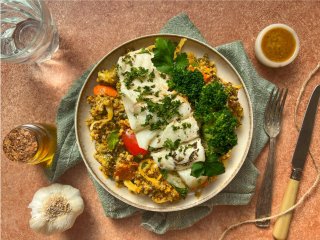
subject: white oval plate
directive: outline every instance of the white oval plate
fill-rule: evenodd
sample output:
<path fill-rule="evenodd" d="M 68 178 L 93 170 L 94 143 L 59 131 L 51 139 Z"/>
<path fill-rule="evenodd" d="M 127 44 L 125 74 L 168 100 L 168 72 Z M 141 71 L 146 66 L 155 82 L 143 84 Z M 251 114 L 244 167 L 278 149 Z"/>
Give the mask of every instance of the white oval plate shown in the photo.
<path fill-rule="evenodd" d="M 107 179 L 99 169 L 100 164 L 94 159 L 93 155 L 95 151 L 95 144 L 90 138 L 89 130 L 85 122 L 87 118 L 88 120 L 90 107 L 86 100 L 86 97 L 93 94 L 93 87 L 97 84 L 96 81 L 98 71 L 108 69 L 115 65 L 119 57 L 125 54 L 127 49 L 138 49 L 152 45 L 157 37 L 163 37 L 178 42 L 183 37 L 176 35 L 158 35 L 150 35 L 138 38 L 128 42 L 118 47 L 106 55 L 95 67 L 91 72 L 83 86 L 78 99 L 75 118 L 76 135 L 80 151 L 84 161 L 90 173 L 100 185 L 115 197 L 126 203 L 138 208 L 152 211 L 165 212 L 182 210 L 193 207 L 206 201 L 213 197 L 225 188 L 230 181 L 235 177 L 242 165 L 247 155 L 251 143 L 253 126 L 252 109 L 251 102 L 247 91 L 240 76 L 229 62 L 219 53 L 213 48 L 194 39 L 188 39 L 183 48 L 184 52 L 192 52 L 198 57 L 202 57 L 205 53 L 209 55 L 210 60 L 215 61 L 218 76 L 227 81 L 237 85 L 242 85 L 242 89 L 238 93 L 239 100 L 244 110 L 244 115 L 241 127 L 237 130 L 238 140 L 238 144 L 233 148 L 231 158 L 227 163 L 225 173 L 216 178 L 218 179 L 203 189 L 200 197 L 196 197 L 193 193 L 189 193 L 185 200 L 181 200 L 175 203 L 159 204 L 154 203 L 149 197 L 131 193 L 124 187 L 118 188 L 113 180 Z"/>

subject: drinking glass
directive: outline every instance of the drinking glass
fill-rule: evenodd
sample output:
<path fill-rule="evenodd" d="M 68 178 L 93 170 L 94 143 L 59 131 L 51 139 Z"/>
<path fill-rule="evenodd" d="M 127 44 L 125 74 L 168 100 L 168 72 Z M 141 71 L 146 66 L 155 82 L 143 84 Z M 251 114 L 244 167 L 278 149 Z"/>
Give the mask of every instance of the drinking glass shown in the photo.
<path fill-rule="evenodd" d="M 59 39 L 57 29 L 50 12 L 45 3 L 41 0 L 1 0 L 1 33 L 0 37 L 1 41 L 1 54 L 0 56 L 1 62 L 20 63 L 29 63 L 33 62 L 40 63 L 51 58 L 52 54 L 59 48 Z"/>

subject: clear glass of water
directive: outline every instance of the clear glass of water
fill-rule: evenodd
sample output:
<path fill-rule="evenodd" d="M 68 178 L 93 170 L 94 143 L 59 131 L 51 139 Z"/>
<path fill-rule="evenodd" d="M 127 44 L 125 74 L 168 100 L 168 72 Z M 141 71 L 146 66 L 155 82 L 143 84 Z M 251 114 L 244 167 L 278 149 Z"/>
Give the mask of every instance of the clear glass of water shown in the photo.
<path fill-rule="evenodd" d="M 1 43 L 1 54 L 0 56 L 1 62 L 20 63 L 40 63 L 51 58 L 52 54 L 59 48 L 59 39 L 57 29 L 50 12 L 45 3 L 41 0 L 1 0 L 1 33 L 0 37 Z"/>

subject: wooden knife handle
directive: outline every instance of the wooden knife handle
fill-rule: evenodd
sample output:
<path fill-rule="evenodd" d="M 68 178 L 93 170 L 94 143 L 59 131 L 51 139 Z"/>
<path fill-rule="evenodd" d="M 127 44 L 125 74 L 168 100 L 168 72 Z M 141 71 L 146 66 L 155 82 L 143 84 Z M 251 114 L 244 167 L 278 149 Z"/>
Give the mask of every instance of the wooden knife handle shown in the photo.
<path fill-rule="evenodd" d="M 281 212 L 285 211 L 294 205 L 296 200 L 297 195 L 300 182 L 296 180 L 292 179 L 290 179 L 285 193 L 281 204 L 280 211 Z M 287 237 L 289 230 L 291 220 L 292 216 L 292 211 L 280 217 L 276 220 L 276 222 L 274 226 L 273 235 L 275 239 L 281 240 L 285 240 Z"/>

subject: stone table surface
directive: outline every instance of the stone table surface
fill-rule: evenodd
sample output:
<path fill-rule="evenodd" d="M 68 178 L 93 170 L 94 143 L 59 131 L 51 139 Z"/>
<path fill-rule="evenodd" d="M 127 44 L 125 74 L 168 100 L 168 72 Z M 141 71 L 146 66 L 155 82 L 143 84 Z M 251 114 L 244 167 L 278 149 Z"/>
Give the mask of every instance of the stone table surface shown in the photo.
<path fill-rule="evenodd" d="M 211 45 L 215 46 L 236 40 L 241 40 L 252 62 L 261 76 L 278 85 L 290 89 L 284 112 L 283 130 L 279 138 L 275 171 L 272 212 L 277 214 L 290 172 L 290 162 L 298 135 L 294 125 L 294 108 L 300 90 L 306 78 L 320 60 L 320 1 L 295 2 L 267 1 L 263 2 L 235 1 L 194 2 L 180 1 L 175 2 L 123 1 L 119 2 L 109 1 L 56 1 L 50 0 L 48 5 L 58 26 L 60 37 L 60 49 L 53 60 L 40 66 L 28 65 L 1 64 L 1 127 L 2 139 L 9 130 L 20 124 L 34 122 L 54 122 L 57 109 L 60 100 L 74 80 L 78 78 L 87 68 L 96 62 L 112 49 L 126 41 L 142 35 L 157 33 L 169 18 L 185 11 Z M 84 164 L 80 164 L 67 172 L 58 182 L 68 184 L 80 189 L 86 205 L 84 213 L 78 218 L 73 228 L 63 233 L 47 237 L 34 233 L 28 226 L 30 211 L 27 207 L 37 189 L 49 184 L 41 168 L 17 163 L 9 162 L 1 152 L 1 239 L 6 240 L 57 239 L 95 239 L 116 239 L 218 239 L 226 227 L 237 222 L 254 218 L 256 199 L 256 193 L 248 206 L 216 206 L 211 214 L 200 221 L 190 228 L 178 231 L 172 231 L 162 236 L 156 235 L 140 227 L 140 215 L 120 220 L 115 220 L 105 217 L 95 189 L 89 178 Z M 267 25 L 278 22 L 287 24 L 296 30 L 301 42 L 301 49 L 297 59 L 291 65 L 278 69 L 267 68 L 256 60 L 253 49 L 256 36 Z M 320 191 L 318 187 L 295 212 L 289 236 L 290 240 L 309 240 L 320 239 L 320 219 L 319 215 Z M 252 239 L 272 239 L 272 227 L 267 229 L 259 229 L 252 223 L 231 231 L 225 239 L 247 240 Z M 299 199 L 312 184 L 316 177 L 316 171 L 309 156 L 298 196 Z M 298 110 L 298 121 L 300 125 L 310 95 L 315 86 L 320 84 L 319 72 L 307 86 Z M 318 114 L 311 149 L 315 154 L 318 165 L 320 158 L 320 119 Z M 256 161 L 257 168 L 263 173 L 268 151 L 266 147 Z M 257 185 L 258 191 L 262 178 L 260 174 Z"/>

